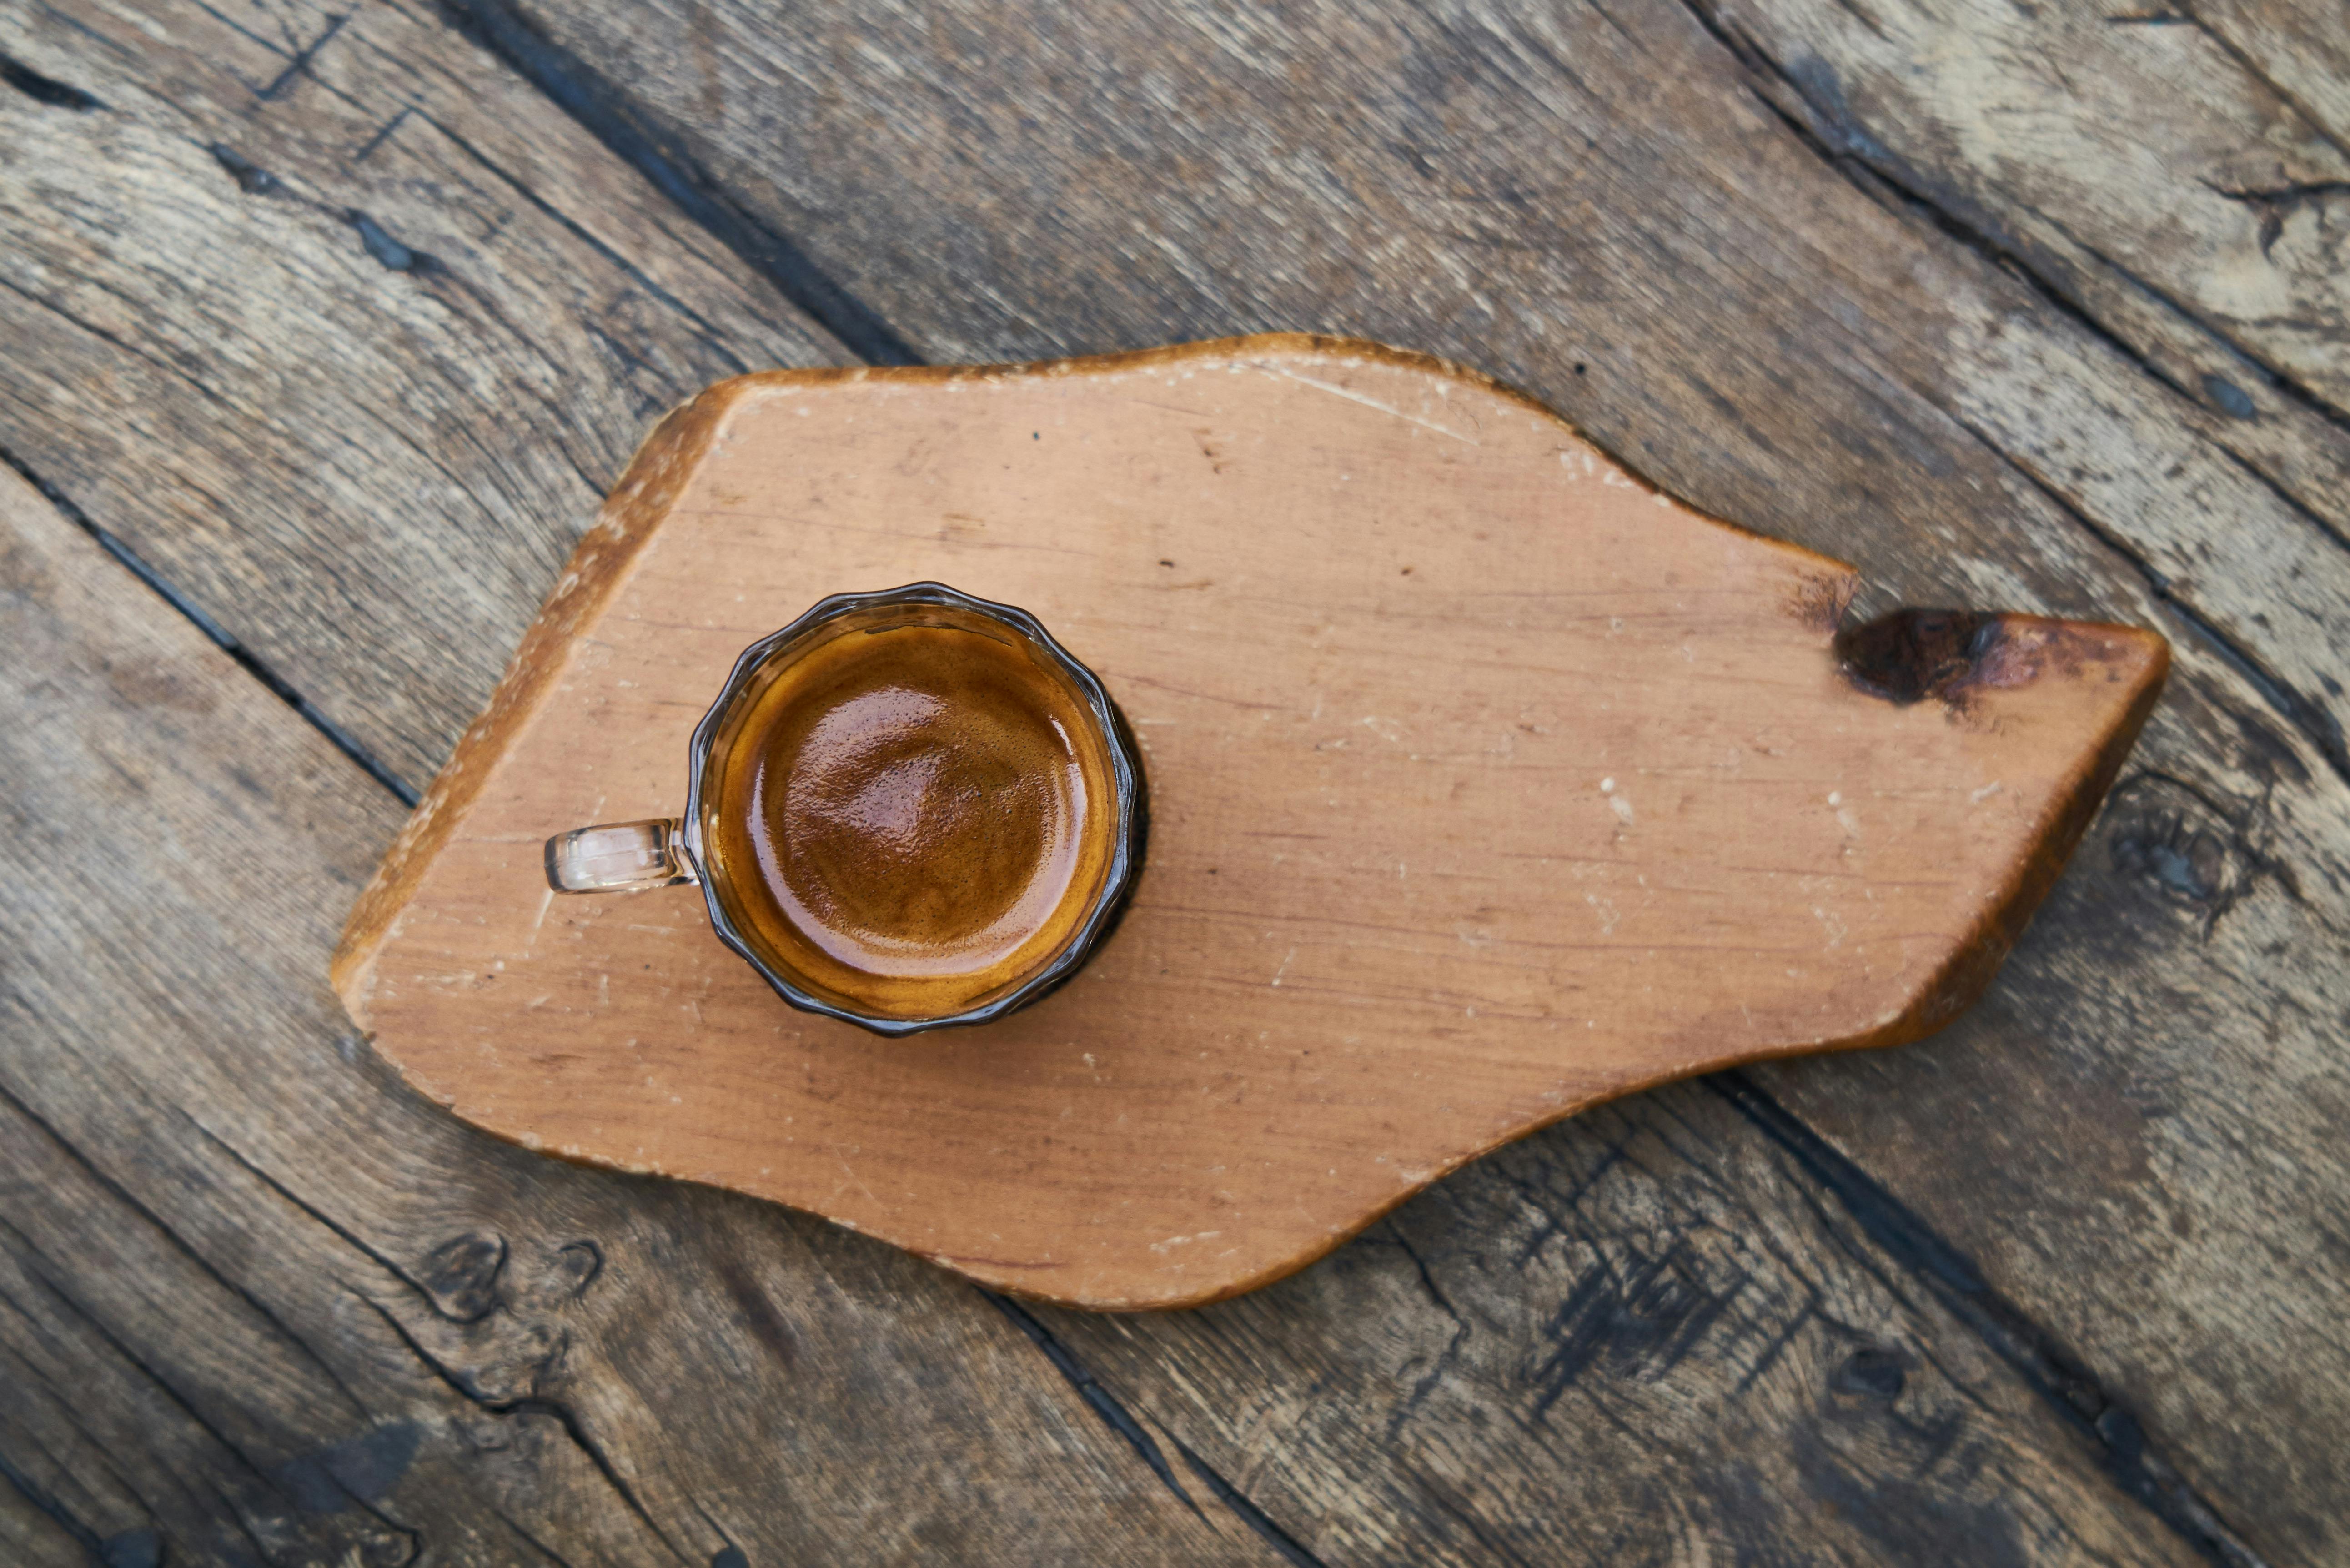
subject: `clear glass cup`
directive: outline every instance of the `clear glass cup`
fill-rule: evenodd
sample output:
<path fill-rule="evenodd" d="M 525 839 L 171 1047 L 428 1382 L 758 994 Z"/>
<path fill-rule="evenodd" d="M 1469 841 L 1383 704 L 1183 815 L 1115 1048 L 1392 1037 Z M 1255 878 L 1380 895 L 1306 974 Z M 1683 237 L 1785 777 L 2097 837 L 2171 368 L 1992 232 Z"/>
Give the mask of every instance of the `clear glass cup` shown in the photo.
<path fill-rule="evenodd" d="M 1143 774 L 1129 734 L 1101 681 L 1026 612 L 930 582 L 879 592 L 833 596 L 744 651 L 691 737 L 683 816 L 579 827 L 546 840 L 548 884 L 561 893 L 631 892 L 698 882 L 715 932 L 792 1005 L 892 1036 L 992 1021 L 1037 999 L 1071 976 L 1108 933 L 1142 864 Z"/>

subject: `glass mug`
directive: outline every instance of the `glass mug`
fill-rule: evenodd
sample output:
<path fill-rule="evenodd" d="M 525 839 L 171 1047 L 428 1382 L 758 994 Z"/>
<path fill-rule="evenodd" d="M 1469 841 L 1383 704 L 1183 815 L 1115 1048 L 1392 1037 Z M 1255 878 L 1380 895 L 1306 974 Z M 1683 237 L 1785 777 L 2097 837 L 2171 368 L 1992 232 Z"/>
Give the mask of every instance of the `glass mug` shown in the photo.
<path fill-rule="evenodd" d="M 892 1036 L 996 1019 L 1045 994 L 1080 967 L 1111 925 L 1142 862 L 1141 772 L 1122 722 L 1100 681 L 1026 612 L 928 582 L 879 593 L 834 595 L 744 651 L 691 738 L 684 817 L 580 827 L 546 841 L 546 878 L 559 893 L 631 891 L 698 881 L 715 932 L 792 1005 Z"/>

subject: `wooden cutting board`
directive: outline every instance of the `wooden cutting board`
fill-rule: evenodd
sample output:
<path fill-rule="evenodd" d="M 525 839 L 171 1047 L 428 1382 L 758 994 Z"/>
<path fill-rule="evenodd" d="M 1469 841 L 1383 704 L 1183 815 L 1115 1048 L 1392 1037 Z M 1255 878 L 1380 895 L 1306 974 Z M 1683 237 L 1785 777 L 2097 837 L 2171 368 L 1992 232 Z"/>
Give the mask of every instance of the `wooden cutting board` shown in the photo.
<path fill-rule="evenodd" d="M 1586 1105 L 1646 1085 L 1761 1057 L 1917 1039 L 1978 995 L 2078 838 L 2155 699 L 2168 656 L 2150 632 L 2023 617 L 1893 628 L 1855 644 L 1870 680 L 1855 680 L 1833 638 L 1856 579 L 1849 566 L 1706 519 L 1628 474 L 1542 407 L 1461 368 L 1357 341 L 1265 336 L 1032 367 L 766 372 L 723 383 L 666 419 L 633 461 L 515 659 L 352 915 L 332 975 L 353 1016 L 413 1085 L 492 1132 L 575 1159 L 720 1184 L 808 1210 L 1006 1290 L 1094 1308 L 1174 1307 L 1234 1294 L 1302 1267 L 1448 1169 Z M 1146 867 L 1126 920 L 1075 982 L 1003 1023 L 890 1042 L 789 1009 L 712 936 L 697 890 L 556 898 L 545 888 L 540 845 L 556 830 L 681 810 L 689 733 L 741 649 L 828 594 L 931 578 L 1032 610 L 1104 679 L 1143 744 L 1152 820 Z"/>

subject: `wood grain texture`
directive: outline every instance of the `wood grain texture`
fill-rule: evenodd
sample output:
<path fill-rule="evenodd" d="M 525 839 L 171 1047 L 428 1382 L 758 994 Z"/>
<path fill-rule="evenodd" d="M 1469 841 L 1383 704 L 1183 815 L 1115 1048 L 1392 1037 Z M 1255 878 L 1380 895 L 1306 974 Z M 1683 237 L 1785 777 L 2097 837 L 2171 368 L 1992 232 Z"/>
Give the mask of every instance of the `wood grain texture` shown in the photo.
<path fill-rule="evenodd" d="M 1527 19 L 1496 8 L 1265 15 L 832 11 L 569 6 L 539 23 L 600 54 L 621 112 L 557 74 L 539 78 L 712 227 L 698 231 L 657 206 L 640 266 L 733 265 L 710 234 L 764 258 L 785 236 L 881 313 L 900 335 L 942 358 L 1017 358 L 1278 327 L 1349 329 L 1446 351 L 1533 388 L 1676 494 L 1862 565 L 1866 603 L 1994 601 L 2167 626 L 2183 663 L 2109 814 L 1985 1005 L 1930 1045 L 1767 1074 L 1775 1091 L 1859 1154 L 2087 1367 L 2046 1387 L 2126 1487 L 2168 1457 L 2226 1517 L 2181 1526 L 2224 1561 L 2247 1561 L 2230 1523 L 2279 1562 L 2338 1555 L 2350 1495 L 2329 1433 L 2349 1410 L 2339 1334 L 2338 1116 L 2345 811 L 2328 761 L 2325 558 L 2265 519 L 2325 513 L 2340 452 L 2282 392 L 2220 350 L 2169 370 L 2130 325 L 2127 280 L 2076 299 L 1864 162 L 1866 121 L 1832 144 L 1692 15 L 1614 1 Z M 284 599 L 366 572 L 373 549 L 449 550 L 501 600 L 497 627 L 385 609 L 437 585 L 371 584 L 372 627 L 420 674 L 383 685 L 335 619 L 286 618 L 273 659 L 318 643 L 306 687 L 360 686 L 421 781 L 472 712 L 637 429 L 613 433 L 585 479 L 533 457 L 469 468 L 497 429 L 463 421 L 442 460 L 506 480 L 535 566 L 513 567 L 509 524 L 444 534 L 431 506 L 315 508 L 366 525 L 294 541 L 265 571 L 241 532 L 179 566 L 219 574 L 215 618 L 253 642 Z M 262 344 L 293 383 L 322 386 L 410 352 L 402 313 L 320 311 L 317 331 L 276 333 L 275 229 L 224 226 L 130 269 L 107 247 L 53 245 L 59 275 L 140 304 L 103 325 L 120 337 L 175 320 L 194 354 Z M 251 51 L 253 91 L 193 133 L 234 143 L 244 119 L 299 129 L 318 78 L 287 67 L 306 51 L 338 69 L 324 14 L 238 12 L 252 37 L 223 45 L 199 6 L 125 15 L 81 6 L 10 9 L 9 55 L 137 108 L 144 59 Z M 187 381 L 159 374 L 119 425 L 94 344 L 36 359 L 25 330 L 10 384 L 56 389 L 8 412 L 7 444 L 39 431 L 51 477 L 118 534 L 136 528 L 178 463 L 226 429 Z M 1159 1402 L 1228 1479 L 1279 1472 L 1284 1452 L 1215 1449 L 1212 1421 L 1263 1407 L 1307 1409 L 1327 1435 L 1365 1408 L 1315 1386 L 1372 1387 L 1391 1345 L 1384 1320 L 1321 1314 L 1276 1292 L 1218 1312 L 1284 1310 L 1173 1381 L 1127 1363 L 1120 1392 Z M 1565 1515 L 1671 1473 L 1704 1478 L 1705 1428 L 1667 1450 L 1626 1431 L 1563 1470 L 1487 1424 L 1486 1473 L 1522 1475 Z M 1383 1459 L 1375 1421 L 1275 1522 L 1318 1540 L 1313 1508 L 1380 1507 L 1450 1519 L 1461 1500 Z M 125 232 L 210 208 L 217 162 L 148 163 L 70 158 L 75 200 L 117 209 Z M 702 1217 L 749 1209 L 644 1210 L 644 1273 L 690 1264 L 671 1323 L 728 1306 Z M 472 1185 L 546 1168 L 460 1139 L 418 1178 L 442 1208 L 387 1230 L 411 1261 L 441 1243 Z M 489 77 L 490 129 L 597 192 L 613 167 L 549 110 Z M 706 1386 L 687 1378 L 639 1407 L 630 1452 L 687 1436 L 732 1485 L 756 1424 L 701 1428 Z M 2339 49 L 2291 47 L 2272 5 L 2203 16 L 2312 105 Z M 1734 1558 L 1749 1514 L 1729 1509 L 1714 1534 L 1629 1532 L 1606 1557 Z M 364 182 L 366 142 L 325 137 L 368 205 L 431 218 L 444 185 Z M 121 1081 L 67 1083 L 88 1126 L 108 1126 L 123 1087 L 154 1075 L 130 1023 Z M 598 338 L 541 321 L 579 396 L 613 376 Z M 400 440 L 343 448 L 390 497 L 420 494 Z M 316 497 L 306 449 L 267 449 L 238 481 Z M 10 153 L 99 123 L 49 104 L 11 125 Z M 234 285 L 184 310 L 152 277 L 224 263 Z M 303 1161 L 322 1192 L 384 1158 L 367 1142 Z M 1679 1365 L 1668 1393 L 1742 1384 L 1749 1368 L 1700 1354 Z M 2301 466 L 2258 511 L 2239 508 L 2240 460 Z M 319 244 L 376 263 L 328 185 Z M 1900 1249 L 1865 1255 L 1908 1295 L 1942 1278 Z M 400 60 L 470 60 L 417 13 Z M 1769 1204 L 1841 1212 L 1801 1163 Z M 2161 145 L 2169 98 L 2116 106 Z M 484 332 L 484 385 L 516 375 L 503 337 Z M 2210 372 L 2252 400 L 2258 419 L 2234 417 L 2198 379 Z M 822 1232 L 768 1217 L 748 1253 Z M 290 1256 L 328 1276 L 353 1266 L 317 1240 Z M 729 367 L 665 376 L 649 411 Z M 764 1277 L 785 1314 L 801 1289 L 796 1261 Z M 181 1183 L 236 1175 L 205 1145 Z M 1824 1485 L 1802 1507 L 1847 1511 L 1866 1499 Z M 485 203 L 473 233 L 537 220 Z M 2331 8 L 2298 7 L 2310 37 L 2332 37 Z M 36 212 L 10 262 L 51 243 Z M 1634 1345 L 1640 1311 L 1593 1332 Z M 224 964 L 204 912 L 191 951 Z M 1423 1202 L 1498 1179 L 1481 1167 Z M 556 205 L 577 224 L 614 197 Z M 1119 1325 L 1143 1336 L 1213 1316 Z M 1660 1128 L 1653 1096 L 1619 1114 Z"/>
<path fill-rule="evenodd" d="M 762 1204 L 568 1168 L 474 1135 L 409 1094 L 345 1027 L 317 977 L 344 908 L 398 811 L 359 771 L 12 476 L 0 475 L 0 636 L 13 653 L 0 682 L 0 1464 L 97 1542 L 151 1530 L 172 1562 L 711 1563 L 732 1546 L 758 1564 L 849 1554 L 869 1561 L 1263 1562 L 1263 1548 L 1227 1513 L 1187 1509 L 1036 1355 L 1015 1325 L 937 1271 Z"/>
<path fill-rule="evenodd" d="M 471 732 L 347 929 L 335 979 L 354 1017 L 413 1084 L 474 1122 L 537 1148 L 780 1199 L 1024 1295 L 1120 1310 L 1213 1301 L 1292 1272 L 1476 1153 L 1588 1105 L 1659 1081 L 1797 1051 L 1902 1043 L 1939 1027 L 1979 995 L 2094 811 L 2158 691 L 2168 651 L 2151 633 L 2065 622 L 2016 620 L 1942 698 L 1897 703 L 1840 673 L 1830 634 L 1856 584 L 1839 564 L 1703 519 L 1639 484 L 1548 412 L 1464 371 L 1365 343 L 1265 337 L 1005 370 L 782 371 L 722 383 L 664 425 L 624 478 L 483 723 Z M 792 1011 L 715 942 L 695 891 L 559 901 L 546 888 L 540 847 L 550 831 L 679 810 L 689 733 L 742 649 L 824 595 L 940 579 L 1036 613 L 1099 674 L 1134 726 L 1150 774 L 1149 858 L 1116 936 L 1071 987 L 989 1027 L 895 1042 Z"/>
<path fill-rule="evenodd" d="M 766 365 L 827 363 L 840 348 L 515 77 L 417 7 L 260 5 L 240 18 L 176 0 L 129 1 L 25 13 L 6 47 L 27 66 L 99 103 L 83 110 L 0 91 L 0 317 L 9 336 L 11 373 L 0 389 L 0 446 L 90 512 L 393 772 L 421 785 L 484 699 L 536 601 L 651 419 L 717 377 Z"/>
<path fill-rule="evenodd" d="M 1264 1384 L 1246 1448 L 1121 1365 L 1118 1378 L 1166 1406 L 1131 1417 L 1101 1386 L 1043 1377 L 1019 1328 L 941 1273 L 890 1249 L 743 1198 L 564 1166 L 482 1137 L 403 1092 L 306 978 L 392 808 L 356 769 L 12 480 L 0 476 L 0 618 L 22 659 L 0 684 L 4 873 L 39 894 L 0 906 L 0 1160 L 9 1198 L 0 1232 L 0 1355 L 14 1397 L 0 1405 L 1 1497 L 41 1494 L 78 1539 L 159 1542 L 169 1563 L 317 1559 L 371 1562 L 1274 1562 L 1280 1556 L 1223 1499 L 1277 1483 L 1274 1528 L 1342 1562 L 1478 1556 L 1481 1531 L 1616 1557 L 1601 1539 L 1666 1560 L 1800 1551 L 1832 1563 L 1904 1563 L 1904 1518 L 1956 1517 L 2022 1563 L 2183 1564 L 2187 1549 L 2099 1479 L 2093 1455 L 1967 1333 L 1891 1284 L 1882 1255 L 1817 1210 L 1804 1184 L 1733 1124 L 1616 1156 L 1604 1144 L 1638 1132 L 1554 1133 L 1502 1157 L 1561 1204 L 1627 1155 L 1664 1173 L 1571 1238 L 1419 1205 L 1397 1217 L 1416 1246 L 1467 1245 L 1486 1262 L 1430 1253 L 1446 1284 L 1424 1287 L 1402 1244 L 1367 1241 L 1284 1288 L 1315 1293 L 1268 1323 L 1176 1316 Z M 1482 1401 L 1481 1385 L 1449 1380 L 1445 1290 L 1525 1249 L 1548 1293 L 1574 1295 L 1598 1244 L 1634 1282 L 1561 1319 L 1568 1355 L 1526 1382 L 1513 1369 L 1541 1337 L 1503 1324 L 1473 1347 L 1520 1408 L 1494 1427 L 1466 1412 L 1452 1439 L 1508 1467 L 1511 1489 L 1485 1495 L 1385 1454 L 1430 1399 Z M 1323 1334 L 1315 1433 L 1284 1429 L 1302 1413 L 1279 1328 L 1327 1314 L 1359 1321 L 1373 1343 Z M 73 884 L 23 880 L 77 840 L 104 845 Z M 1514 1437 L 1527 1400 L 1551 1391 L 1544 1423 L 1565 1445 Z M 1540 1290 L 1473 1309 L 1556 1315 Z M 1651 1499 L 1709 1486 L 1723 1500 L 1675 1512 Z M 1679 1420 L 1652 1432 L 1621 1419 L 1624 1400 Z M 1615 1402 L 1618 1419 L 1579 1414 L 1582 1398 Z M 1751 1457 L 1707 1434 L 1727 1419 Z M 1149 1457 L 1109 1436 L 1112 1411 Z"/>
<path fill-rule="evenodd" d="M 2350 406 L 2350 379 L 2340 348 L 2346 326 L 2337 222 L 2328 213 L 2350 174 L 2350 156 L 2334 134 L 2187 11 L 2073 4 L 2023 9 L 1958 0 L 1874 4 L 1858 10 L 1804 0 L 1727 1 L 1707 13 L 1781 74 L 1791 109 L 1833 143 L 2068 277 L 2079 272 L 2135 287 L 2154 314 L 2128 336 L 2174 345 L 2165 358 L 2186 364 L 2198 337 L 2237 361 L 2219 375 L 2339 411 Z M 2217 411 L 2251 420 L 2237 399 L 2181 376 Z M 2159 139 L 2146 136 L 2151 105 L 2160 105 Z M 2342 36 L 2339 16 L 2318 37 Z M 1846 132 L 1865 124 L 1866 149 Z M 2266 16 L 2245 30 L 2268 33 Z"/>
<path fill-rule="evenodd" d="M 1248 328 L 1350 330 L 1453 354 L 1528 387 L 1679 496 L 1859 564 L 1864 603 L 1990 600 L 2175 628 L 2182 660 L 2139 755 L 2054 923 L 2025 942 L 1987 1007 L 1925 1050 L 1773 1072 L 1773 1089 L 1877 1170 L 2064 1340 L 2112 1363 L 2113 1389 L 2227 1513 L 2278 1556 L 2338 1552 L 2350 1475 L 2302 1435 L 2350 1423 L 2350 1367 L 2326 1324 L 2339 1287 L 2336 1051 L 2350 823 L 2334 732 L 2344 566 L 2328 527 L 2345 448 L 2334 421 L 2116 273 L 2076 292 L 1872 169 L 1867 139 L 1899 128 L 1855 117 L 1830 140 L 1702 16 L 1663 3 L 1597 8 L 1457 6 L 1425 15 L 1295 6 L 1271 19 L 1202 7 L 1133 20 L 1044 12 L 804 13 L 785 29 L 751 6 L 528 8 L 525 18 L 576 61 L 624 61 L 628 104 L 667 150 L 798 244 L 923 352 L 943 358 L 1023 358 Z M 2172 145 L 2171 116 L 2243 100 L 2225 76 L 2110 108 L 2149 147 Z M 2139 187 L 2146 226 L 2168 222 L 2160 191 Z M 2332 36 L 2335 13 L 2312 9 L 2299 25 Z M 2281 37 L 2250 5 L 2242 36 Z"/>
<path fill-rule="evenodd" d="M 1778 72 L 1746 68 L 1711 31 L 1723 22 L 1664 0 L 1600 13 L 1468 5 L 1420 19 L 1312 5 L 1254 20 L 1201 6 L 1145 20 L 887 9 L 833 26 L 777 26 L 760 7 L 647 0 L 526 16 L 580 57 L 629 60 L 630 92 L 657 112 L 663 144 L 704 168 L 938 361 L 1035 358 L 1252 328 L 1343 331 L 1447 354 L 1530 389 L 1633 466 L 1721 516 L 1798 519 L 1811 541 L 1890 579 L 1898 545 L 1980 512 L 1988 493 L 2022 527 L 1975 520 L 1964 577 L 1981 597 L 2011 572 L 2056 603 L 2102 550 L 2072 537 L 2050 492 L 2291 692 L 2343 767 L 2340 631 L 2350 620 L 2350 566 L 2334 546 L 2350 461 L 2339 426 L 2246 367 L 2244 353 L 2110 268 L 2102 293 L 2054 298 L 1969 246 L 1893 222 L 1832 172 L 1861 173 L 1859 130 L 1795 104 Z M 2074 112 L 2115 147 L 2209 143 L 2199 119 L 2262 89 L 2220 74 L 2199 93 L 2154 88 Z M 882 209 L 856 196 L 879 179 L 900 180 L 922 200 Z M 2141 227 L 2170 222 L 2160 190 L 2130 186 Z M 1957 228 L 1968 209 L 1923 214 Z M 996 49 L 1002 26 L 1030 44 Z"/>
<path fill-rule="evenodd" d="M 2198 1560 L 2183 1540 L 2149 1536 L 2100 1501 L 2075 1458 L 2056 1466 L 2009 1446 L 2016 1428 L 2060 1433 L 2064 1424 L 1928 1293 L 1882 1272 L 1885 1257 L 1846 1216 L 1817 1209 L 1800 1173 L 1707 1088 L 1683 1085 L 1594 1111 L 1488 1157 L 1482 1179 L 1440 1183 L 1312 1271 L 1241 1300 L 1182 1314 L 1119 1317 L 1047 1311 L 1056 1331 L 1145 1418 L 1178 1426 L 1191 1451 L 1293 1526 L 1321 1561 L 1457 1564 L 1709 1561 L 1710 1542 L 1731 1539 L 1758 1562 L 1980 1563 Z M 1631 1442 L 1653 1461 L 1605 1488 L 1573 1483 Z M 1192 1391 L 1244 1389 L 1254 1396 L 1203 1405 Z M 1351 1324 L 1344 1338 L 1304 1325 Z"/>
<path fill-rule="evenodd" d="M 5 1551 L 8 1561 L 26 1568 L 81 1568 L 89 1561 L 89 1546 L 16 1484 L 0 1490 L 0 1551 Z"/>
<path fill-rule="evenodd" d="M 2338 149 L 2350 141 L 2350 31 L 2336 10 L 2319 0 L 2200 0 L 2196 5 L 2172 13 L 2209 33 L 2242 69 L 2260 78 L 2303 117 L 2319 128 Z"/>
<path fill-rule="evenodd" d="M 1856 166 L 1934 213 L 2084 311 L 2160 387 L 2201 438 L 2203 459 L 2153 477 L 2114 462 L 2130 443 L 2102 429 L 2133 416 L 2064 386 L 2089 382 L 2039 343 L 1992 358 L 2004 378 L 1965 395 L 1967 411 L 2041 479 L 2100 515 L 2140 514 L 2126 545 L 2167 585 L 2273 661 L 2281 641 L 2308 645 L 2271 666 L 2302 693 L 2337 765 L 2345 759 L 2334 687 L 2350 649 L 2341 545 L 2350 534 L 2350 443 L 2343 436 L 2350 367 L 2342 351 L 2345 295 L 2325 207 L 2350 160 L 2334 138 L 2192 20 L 2115 19 L 2111 6 L 1939 4 L 1868 7 L 1732 0 L 1700 7 L 1709 26 L 1737 45 L 1774 109 Z M 2264 558 L 2258 570 L 2214 570 L 2221 535 L 2180 518 L 2155 492 L 2175 486 Z M 2027 431 L 2060 405 L 2081 439 L 2052 443 Z M 2156 137 L 2133 105 L 2168 104 Z"/>

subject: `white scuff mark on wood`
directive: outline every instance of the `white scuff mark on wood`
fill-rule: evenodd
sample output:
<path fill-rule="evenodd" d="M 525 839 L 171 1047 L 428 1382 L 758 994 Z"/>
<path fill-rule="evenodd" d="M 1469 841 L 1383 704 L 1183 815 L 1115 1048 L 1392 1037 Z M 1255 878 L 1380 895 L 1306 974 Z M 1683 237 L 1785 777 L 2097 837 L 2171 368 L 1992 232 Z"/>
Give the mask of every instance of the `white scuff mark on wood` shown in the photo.
<path fill-rule="evenodd" d="M 1216 1239 L 1223 1233 L 1220 1231 L 1208 1231 L 1187 1235 L 1174 1235 L 1160 1241 L 1149 1244 L 1151 1251 L 1164 1255 L 1176 1247 L 1190 1244 L 1198 1241 Z"/>
<path fill-rule="evenodd" d="M 1349 389 L 1297 373 L 1275 365 L 1252 362 L 1250 368 L 1264 374 L 1289 380 L 1364 406 L 1472 446 L 1482 444 L 1474 437 L 1464 434 L 1441 423 L 1405 410 Z"/>

